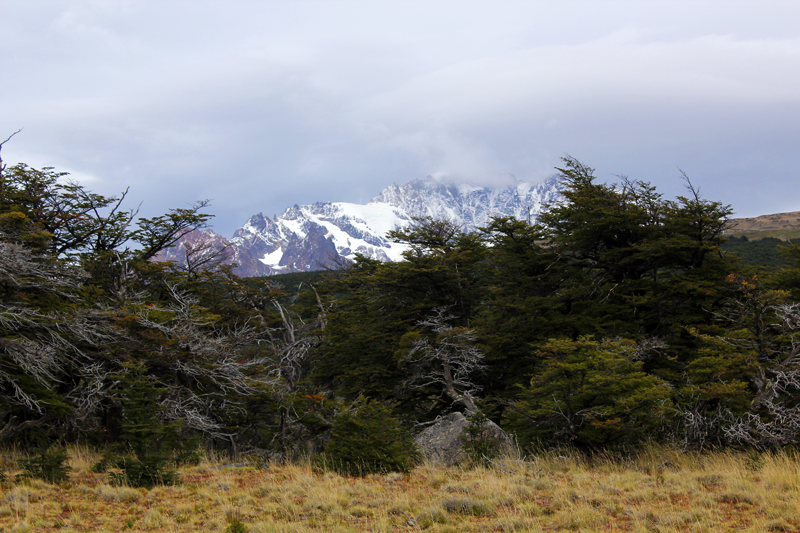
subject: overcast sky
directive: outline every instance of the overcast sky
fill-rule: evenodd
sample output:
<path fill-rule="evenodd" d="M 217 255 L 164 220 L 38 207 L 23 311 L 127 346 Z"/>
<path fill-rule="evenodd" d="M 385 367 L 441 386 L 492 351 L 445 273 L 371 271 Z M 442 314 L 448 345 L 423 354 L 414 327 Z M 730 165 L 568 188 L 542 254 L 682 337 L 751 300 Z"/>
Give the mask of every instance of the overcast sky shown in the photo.
<path fill-rule="evenodd" d="M 796 1 L 481 1 L 342 1 L 0 0 L 0 139 L 25 128 L 2 148 L 4 161 L 68 171 L 92 191 L 111 195 L 131 186 L 130 208 L 142 201 L 142 213 L 152 215 L 202 199 L 211 199 L 215 230 L 227 237 L 256 211 L 270 216 L 292 205 L 324 201 L 366 202 L 387 185 L 432 175 L 484 184 L 502 182 L 510 174 L 529 182 L 547 178 L 566 153 L 595 168 L 603 182 L 621 175 L 652 182 L 669 198 L 682 193 L 679 168 L 685 171 L 708 199 L 730 203 L 739 217 L 800 210 L 800 2 Z"/>

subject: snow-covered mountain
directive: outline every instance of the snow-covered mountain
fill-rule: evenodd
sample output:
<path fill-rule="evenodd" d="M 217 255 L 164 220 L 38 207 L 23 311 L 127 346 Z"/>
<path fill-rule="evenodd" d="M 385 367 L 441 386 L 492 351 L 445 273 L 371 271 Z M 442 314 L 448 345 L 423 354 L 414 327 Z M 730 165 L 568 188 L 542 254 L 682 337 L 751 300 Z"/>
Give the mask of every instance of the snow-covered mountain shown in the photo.
<path fill-rule="evenodd" d="M 517 182 L 505 187 L 484 187 L 450 184 L 429 177 L 415 180 L 403 185 L 392 184 L 366 204 L 326 202 L 290 207 L 282 214 L 271 219 L 260 214 L 252 215 L 230 240 L 230 255 L 236 257 L 239 267 L 235 272 L 241 276 L 254 276 L 322 269 L 350 261 L 358 254 L 384 261 L 401 260 L 405 246 L 388 241 L 386 235 L 390 230 L 408 227 L 419 216 L 452 221 L 468 232 L 487 224 L 491 216 L 512 216 L 522 219 L 529 219 L 539 213 L 545 204 L 559 201 L 559 186 L 555 178 L 536 184 Z"/>

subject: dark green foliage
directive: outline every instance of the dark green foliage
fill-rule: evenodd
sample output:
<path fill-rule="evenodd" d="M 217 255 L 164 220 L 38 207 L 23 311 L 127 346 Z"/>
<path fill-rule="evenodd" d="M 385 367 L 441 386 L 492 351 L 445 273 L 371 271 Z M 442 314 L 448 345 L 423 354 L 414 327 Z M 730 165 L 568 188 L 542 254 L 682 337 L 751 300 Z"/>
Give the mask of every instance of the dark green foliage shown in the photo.
<path fill-rule="evenodd" d="M 225 530 L 226 533 L 247 533 L 247 529 L 245 525 L 239 519 L 234 517 L 229 521 L 229 525 Z"/>
<path fill-rule="evenodd" d="M 130 220 L 130 214 L 118 212 L 124 193 L 118 197 L 106 197 L 87 191 L 79 184 L 65 180 L 67 173 L 54 171 L 50 166 L 39 170 L 20 164 L 0 173 L 0 230 L 4 238 L 34 246 L 55 256 L 68 255 L 74 256 L 88 250 L 113 249 L 125 240 L 122 235 L 127 224 Z"/>
<path fill-rule="evenodd" d="M 297 272 L 273 275 L 265 278 L 248 278 L 243 280 L 243 283 L 248 284 L 260 281 L 270 283 L 286 293 L 285 301 L 288 302 L 298 297 L 303 290 L 311 285 L 317 285 L 323 282 L 327 273 L 326 271 L 309 271 L 307 272 Z"/>
<path fill-rule="evenodd" d="M 542 214 L 541 219 L 546 237 L 553 245 L 564 275 L 560 297 L 570 315 L 580 315 L 581 319 L 574 325 L 578 331 L 559 331 L 558 334 L 638 337 L 644 335 L 674 335 L 679 327 L 707 321 L 709 308 L 713 307 L 713 300 L 730 268 L 720 254 L 724 224 L 731 212 L 731 207 L 703 200 L 689 182 L 687 196 L 665 202 L 651 185 L 645 182 L 624 180 L 620 187 L 598 184 L 591 169 L 568 157 L 562 171 L 566 202 Z"/>
<path fill-rule="evenodd" d="M 110 477 L 111 481 L 116 484 L 150 489 L 158 485 L 172 485 L 178 480 L 177 471 L 167 468 L 167 461 L 155 455 L 148 455 L 141 458 L 133 455 L 123 455 L 111 458 L 109 462 L 112 467 L 122 470 L 118 472 L 111 472 Z"/>
<path fill-rule="evenodd" d="M 325 460 L 329 461 L 329 466 L 341 473 L 356 476 L 379 472 L 408 472 L 418 460 L 418 455 L 412 438 L 393 415 L 391 409 L 381 402 L 366 399 L 358 408 L 356 412 L 344 412 L 337 417 L 332 428 L 332 435 L 325 449 Z"/>
<path fill-rule="evenodd" d="M 525 439 L 593 448 L 636 445 L 646 439 L 679 439 L 686 447 L 736 443 L 761 447 L 780 445 L 800 439 L 783 421 L 799 412 L 796 337 L 800 316 L 800 247 L 773 241 L 724 240 L 723 231 L 731 207 L 703 199 L 687 179 L 687 194 L 667 201 L 649 183 L 623 178 L 617 184 L 599 183 L 591 168 L 568 156 L 560 169 L 564 200 L 540 215 L 537 223 L 497 217 L 477 234 L 466 234 L 447 220 L 417 219 L 411 228 L 391 232 L 388 237 L 408 245 L 403 261 L 387 264 L 360 256 L 348 270 L 240 280 L 229 266 L 183 268 L 150 260 L 187 231 L 207 225 L 206 201 L 142 220 L 120 207 L 125 194 L 107 198 L 65 181 L 63 173 L 19 165 L 0 173 L 0 441 L 26 443 L 83 440 L 111 449 L 100 468 L 121 469 L 117 481 L 142 486 L 174 482 L 176 465 L 191 461 L 201 436 L 235 454 L 246 446 L 277 453 L 286 458 L 320 448 L 329 434 L 326 461 L 346 473 L 408 469 L 414 462 L 413 444 L 401 424 L 431 420 L 459 403 L 472 412 L 477 405 Z M 478 463 L 492 454 L 475 420 L 465 443 Z M 755 277 L 746 271 L 750 264 L 781 268 Z M 30 465 L 35 469 L 56 468 L 53 457 Z M 342 409 L 361 395 L 365 398 L 357 410 Z M 776 247 L 784 254 L 784 264 L 773 260 Z"/>
<path fill-rule="evenodd" d="M 483 412 L 479 412 L 468 418 L 469 422 L 465 429 L 465 435 L 461 437 L 464 450 L 471 464 L 476 465 L 488 466 L 492 460 L 497 456 L 498 450 L 498 445 L 496 441 L 487 437 L 484 428 L 484 424 L 489 420 Z"/>
<path fill-rule="evenodd" d="M 642 362 L 636 360 L 637 344 L 627 340 L 597 341 L 589 337 L 583 337 L 575 341 L 560 339 L 551 339 L 540 348 L 539 356 L 544 360 L 540 371 L 531 379 L 530 386 L 520 397 L 511 416 L 513 422 L 518 424 L 520 434 L 528 439 L 551 438 L 586 447 L 638 443 L 658 433 L 665 417 L 670 414 L 672 389 L 665 382 L 644 372 Z"/>
<path fill-rule="evenodd" d="M 121 384 L 122 400 L 121 443 L 105 457 L 101 466 L 120 469 L 121 473 L 113 473 L 112 478 L 115 482 L 137 487 L 151 488 L 159 484 L 169 485 L 177 481 L 177 473 L 171 468 L 179 461 L 191 461 L 191 456 L 198 443 L 197 438 L 182 431 L 182 421 L 164 421 L 159 418 L 160 412 L 159 400 L 166 390 L 152 382 L 142 364 L 128 363 L 125 372 L 117 376 Z"/>
<path fill-rule="evenodd" d="M 386 264 L 360 258 L 351 270 L 339 276 L 330 292 L 339 295 L 331 312 L 314 369 L 317 386 L 350 397 L 362 392 L 370 397 L 397 400 L 399 413 L 426 420 L 447 407 L 428 367 L 408 360 L 408 351 L 426 340 L 423 320 L 439 309 L 447 309 L 453 328 L 465 328 L 477 335 L 477 347 L 485 356 L 482 370 L 462 379 L 481 391 L 487 411 L 516 425 L 518 433 L 529 438 L 559 440 L 590 447 L 636 443 L 645 436 L 675 434 L 678 414 L 690 408 L 701 418 L 714 409 L 741 408 L 745 399 L 720 403 L 721 378 L 708 374 L 712 359 L 701 357 L 704 335 L 719 335 L 724 303 L 737 295 L 727 278 L 738 273 L 738 262 L 722 254 L 723 230 L 731 207 L 703 199 L 686 177 L 687 195 L 666 201 L 648 182 L 623 179 L 619 185 L 598 183 L 592 169 L 569 157 L 561 169 L 564 201 L 541 214 L 537 225 L 502 217 L 493 220 L 480 235 L 465 236 L 446 223 L 427 220 L 406 231 L 395 231 L 390 236 L 411 246 L 402 263 Z M 685 399 L 691 394 L 706 399 L 689 407 Z M 742 393 L 743 379 L 725 385 Z M 732 372 L 743 368 L 731 359 Z M 568 403 L 572 413 L 559 411 Z"/>
<path fill-rule="evenodd" d="M 449 324 L 456 328 L 468 326 L 483 289 L 480 282 L 482 269 L 481 262 L 486 253 L 486 246 L 477 235 L 466 235 L 451 223 L 420 218 L 414 227 L 407 230 L 391 232 L 389 237 L 409 245 L 402 262 L 387 263 L 360 257 L 350 270 L 331 282 L 330 293 L 337 295 L 328 313 L 324 339 L 317 354 L 311 377 L 318 389 L 331 390 L 351 400 L 359 395 L 398 402 L 398 411 L 420 419 L 435 418 L 439 411 L 450 407 L 446 399 L 438 400 L 442 388 L 406 386 L 409 370 L 402 362 L 408 351 L 403 345 L 405 335 L 425 329 L 418 323 L 442 307 L 455 317 Z"/>
<path fill-rule="evenodd" d="M 473 326 L 485 351 L 488 367 L 485 391 L 498 399 L 492 414 L 502 414 L 517 396 L 520 386 L 527 388 L 531 376 L 547 376 L 551 379 L 567 379 L 567 374 L 557 372 L 546 355 L 550 339 L 558 338 L 573 342 L 588 336 L 598 339 L 626 338 L 637 344 L 661 347 L 636 356 L 637 371 L 676 386 L 685 374 L 685 365 L 696 356 L 697 339 L 687 333 L 690 328 L 708 325 L 729 289 L 725 277 L 736 269 L 736 263 L 725 258 L 720 252 L 723 226 L 731 208 L 702 199 L 687 180 L 688 195 L 671 202 L 663 199 L 649 183 L 624 179 L 619 185 L 598 184 L 592 169 L 569 157 L 561 168 L 564 202 L 541 214 L 537 226 L 509 219 L 495 219 L 485 230 L 491 246 L 484 271 L 488 287 L 483 306 L 478 310 Z M 531 436 L 542 422 L 530 420 L 519 427 L 519 434 Z M 550 438 L 562 439 L 567 435 L 550 432 Z"/>
<path fill-rule="evenodd" d="M 516 395 L 516 387 L 535 367 L 538 361 L 530 345 L 556 334 L 572 334 L 580 330 L 582 318 L 578 313 L 572 313 L 571 304 L 566 298 L 556 298 L 557 294 L 566 296 L 571 275 L 552 247 L 546 244 L 543 228 L 510 218 L 497 218 L 485 229 L 487 241 L 492 244 L 483 277 L 487 288 L 484 305 L 478 310 L 472 324 L 479 336 L 479 342 L 486 355 L 487 366 L 483 381 L 484 389 L 489 394 L 508 401 Z"/>
<path fill-rule="evenodd" d="M 775 273 L 770 276 L 770 282 L 776 288 L 789 291 L 790 296 L 793 301 L 800 301 L 800 246 L 795 244 L 790 244 L 780 247 L 781 254 L 788 263 L 787 267 Z"/>
<path fill-rule="evenodd" d="M 137 223 L 138 229 L 129 233 L 129 238 L 139 244 L 141 248 L 138 252 L 139 259 L 146 261 L 151 259 L 161 250 L 174 244 L 185 232 L 189 228 L 200 228 L 205 226 L 207 222 L 213 216 L 199 212 L 208 205 L 208 200 L 195 203 L 192 207 L 171 209 L 169 213 L 151 218 L 140 218 Z"/>
<path fill-rule="evenodd" d="M 790 261 L 782 254 L 781 248 L 787 244 L 786 242 L 776 238 L 770 237 L 754 240 L 750 240 L 744 236 L 739 237 L 728 237 L 726 241 L 722 244 L 722 249 L 727 253 L 732 253 L 736 255 L 743 265 L 770 270 L 786 268 L 790 265 Z"/>
<path fill-rule="evenodd" d="M 61 483 L 69 480 L 69 474 L 72 470 L 70 466 L 66 464 L 68 457 L 68 453 L 62 446 L 55 445 L 40 449 L 36 455 L 19 461 L 20 465 L 25 472 L 24 476 L 43 480 L 52 483 Z"/>

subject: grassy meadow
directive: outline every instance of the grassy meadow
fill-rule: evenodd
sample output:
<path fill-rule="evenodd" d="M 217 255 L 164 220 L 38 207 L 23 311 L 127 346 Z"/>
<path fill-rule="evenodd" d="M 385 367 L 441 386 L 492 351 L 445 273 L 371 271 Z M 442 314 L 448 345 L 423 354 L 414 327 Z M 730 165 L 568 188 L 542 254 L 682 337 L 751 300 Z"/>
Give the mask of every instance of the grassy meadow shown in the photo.
<path fill-rule="evenodd" d="M 568 451 L 541 453 L 524 460 L 503 460 L 488 468 L 438 468 L 423 464 L 408 474 L 390 473 L 354 478 L 317 470 L 306 464 L 255 466 L 230 465 L 222 460 L 205 460 L 197 466 L 180 469 L 180 484 L 149 490 L 109 485 L 107 475 L 90 472 L 91 465 L 99 458 L 84 448 L 70 448 L 70 481 L 56 485 L 33 479 L 17 479 L 13 453 L 4 454 L 6 480 L 0 490 L 0 530 L 42 532 L 117 531 L 271 533 L 428 531 L 433 532 L 624 531 L 800 531 L 800 459 L 783 453 L 760 454 L 731 452 L 681 453 L 656 447 L 630 459 L 601 458 L 590 460 Z"/>

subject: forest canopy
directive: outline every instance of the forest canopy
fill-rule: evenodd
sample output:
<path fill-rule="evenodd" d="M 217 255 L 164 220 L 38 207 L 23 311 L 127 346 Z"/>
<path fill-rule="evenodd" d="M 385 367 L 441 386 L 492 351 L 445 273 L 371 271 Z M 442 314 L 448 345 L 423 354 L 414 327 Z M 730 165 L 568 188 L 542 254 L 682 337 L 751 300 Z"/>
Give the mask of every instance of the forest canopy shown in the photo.
<path fill-rule="evenodd" d="M 451 411 L 490 417 L 523 443 L 565 443 L 589 449 L 637 445 L 652 439 L 692 448 L 714 445 L 772 447 L 795 443 L 800 435 L 800 345 L 796 340 L 800 318 L 800 247 L 785 246 L 783 263 L 756 272 L 722 249 L 731 207 L 703 198 L 686 177 L 686 194 L 667 200 L 648 182 L 625 179 L 613 184 L 599 183 L 591 168 L 570 157 L 558 168 L 564 196 L 533 223 L 499 216 L 475 233 L 464 233 L 446 220 L 418 219 L 411 228 L 389 232 L 390 239 L 409 245 L 402 262 L 384 263 L 361 256 L 345 268 L 307 277 L 240 279 L 221 260 L 195 261 L 193 269 L 153 259 L 187 232 L 209 224 L 206 201 L 148 219 L 123 206 L 127 190 L 112 198 L 95 194 L 53 169 L 17 165 L 0 171 L 0 442 L 46 446 L 53 442 L 83 442 L 115 450 L 141 465 L 172 460 L 201 442 L 233 451 L 284 457 L 323 450 L 338 420 L 352 420 L 364 406 L 398 422 L 387 425 L 411 434 Z"/>

